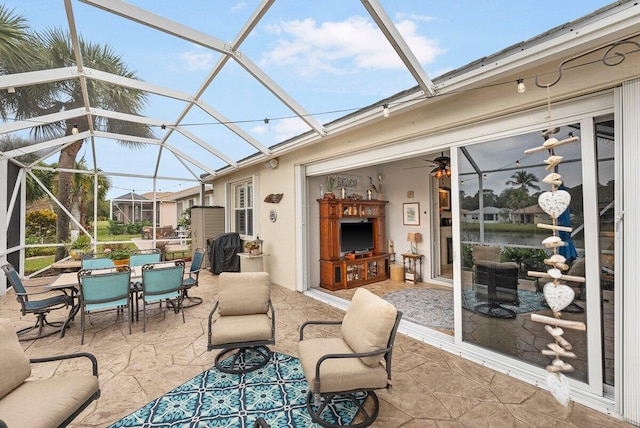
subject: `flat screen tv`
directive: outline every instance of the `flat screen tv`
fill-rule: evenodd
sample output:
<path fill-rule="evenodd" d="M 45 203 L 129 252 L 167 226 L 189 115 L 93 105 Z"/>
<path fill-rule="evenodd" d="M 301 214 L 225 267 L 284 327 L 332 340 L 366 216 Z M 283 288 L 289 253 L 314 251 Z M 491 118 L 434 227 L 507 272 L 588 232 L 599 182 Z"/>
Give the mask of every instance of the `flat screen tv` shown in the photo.
<path fill-rule="evenodd" d="M 374 248 L 374 239 L 373 222 L 362 222 L 354 223 L 346 222 L 341 224 L 340 229 L 340 249 L 342 253 L 349 253 L 369 251 Z"/>

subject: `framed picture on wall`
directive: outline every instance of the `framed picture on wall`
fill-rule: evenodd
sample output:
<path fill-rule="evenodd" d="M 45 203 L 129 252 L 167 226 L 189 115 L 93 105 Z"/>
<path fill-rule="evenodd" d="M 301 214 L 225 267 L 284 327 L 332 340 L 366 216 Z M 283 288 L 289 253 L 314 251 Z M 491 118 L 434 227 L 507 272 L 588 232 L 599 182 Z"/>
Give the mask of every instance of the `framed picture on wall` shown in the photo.
<path fill-rule="evenodd" d="M 416 226 L 420 226 L 420 213 L 419 202 L 413 203 L 403 203 L 403 225 Z"/>
<path fill-rule="evenodd" d="M 440 188 L 439 191 L 439 209 L 448 211 L 451 209 L 450 202 L 450 190 L 445 188 Z"/>

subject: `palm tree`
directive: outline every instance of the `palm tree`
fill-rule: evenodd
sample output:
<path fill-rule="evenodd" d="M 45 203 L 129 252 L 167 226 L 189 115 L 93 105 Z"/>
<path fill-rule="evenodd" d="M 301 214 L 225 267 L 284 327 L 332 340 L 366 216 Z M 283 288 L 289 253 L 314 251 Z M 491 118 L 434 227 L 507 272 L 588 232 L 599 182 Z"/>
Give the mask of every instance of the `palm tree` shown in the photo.
<path fill-rule="evenodd" d="M 514 187 L 518 187 L 528 192 L 529 189 L 540 190 L 540 188 L 537 184 L 538 180 L 534 174 L 528 173 L 524 170 L 520 170 L 515 172 L 511 177 L 505 184 L 510 185 Z"/>
<path fill-rule="evenodd" d="M 33 91 L 33 99 L 38 100 L 38 105 L 29 104 L 15 109 L 16 119 L 24 119 L 85 106 L 78 78 L 64 81 L 42 84 L 19 89 Z M 87 89 L 90 105 L 108 110 L 138 115 L 146 104 L 147 98 L 143 92 L 103 82 L 87 79 Z M 51 29 L 35 36 L 35 47 L 38 51 L 38 61 L 32 64 L 32 70 L 75 66 L 75 53 L 69 34 L 59 29 Z M 135 74 L 128 70 L 121 57 L 115 54 L 110 47 L 91 43 L 79 36 L 79 45 L 85 66 L 129 78 L 136 78 Z M 79 140 L 60 151 L 58 163 L 59 170 L 57 195 L 59 202 L 68 209 L 72 209 L 72 173 L 65 171 L 73 168 L 78 154 L 83 144 L 83 140 Z M 89 126 L 87 116 L 34 127 L 32 133 L 37 140 L 55 138 L 72 135 L 73 128 L 77 126 L 80 132 L 88 130 Z M 147 125 L 132 125 L 123 121 L 101 117 L 91 117 L 93 129 L 122 134 L 146 137 L 152 137 L 152 132 Z M 69 218 L 62 209 L 57 209 L 57 242 L 66 242 L 69 237 Z M 138 148 L 139 144 L 121 139 L 119 142 L 131 148 Z M 64 248 L 60 247 L 56 253 L 57 261 L 64 256 Z M 16 71 L 22 71 L 16 67 Z"/>

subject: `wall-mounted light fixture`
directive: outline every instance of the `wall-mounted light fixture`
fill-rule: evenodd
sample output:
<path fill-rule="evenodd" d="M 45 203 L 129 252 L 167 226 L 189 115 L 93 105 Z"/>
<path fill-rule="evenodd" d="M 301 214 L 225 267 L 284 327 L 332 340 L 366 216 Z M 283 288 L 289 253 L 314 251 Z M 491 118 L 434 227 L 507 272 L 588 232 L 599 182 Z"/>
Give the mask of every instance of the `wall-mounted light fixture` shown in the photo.
<path fill-rule="evenodd" d="M 265 162 L 264 166 L 268 169 L 274 169 L 278 167 L 279 163 L 278 159 L 274 158 Z"/>

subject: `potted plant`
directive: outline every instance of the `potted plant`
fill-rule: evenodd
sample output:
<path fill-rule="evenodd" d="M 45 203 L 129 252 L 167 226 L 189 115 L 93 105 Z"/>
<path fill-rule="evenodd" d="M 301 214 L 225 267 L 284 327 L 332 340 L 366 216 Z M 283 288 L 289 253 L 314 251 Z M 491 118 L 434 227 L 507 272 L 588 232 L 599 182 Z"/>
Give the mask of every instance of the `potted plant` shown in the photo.
<path fill-rule="evenodd" d="M 335 198 L 335 194 L 333 193 L 336 187 L 337 181 L 337 176 L 334 174 L 330 175 L 328 175 L 325 179 L 325 188 L 326 190 L 324 194 L 324 198 L 332 199 Z"/>
<path fill-rule="evenodd" d="M 117 244 L 110 248 L 105 248 L 104 252 L 109 255 L 109 257 L 113 260 L 114 266 L 125 266 L 129 264 L 130 258 L 130 252 L 128 248 L 121 244 Z"/>
<path fill-rule="evenodd" d="M 260 248 L 258 243 L 254 241 L 247 241 L 244 243 L 245 251 L 248 253 L 253 254 L 255 255 L 257 250 L 259 253 Z"/>
<path fill-rule="evenodd" d="M 75 260 L 80 260 L 83 254 L 90 250 L 91 241 L 88 235 L 81 234 L 74 240 L 70 240 L 66 245 L 68 254 Z"/>

